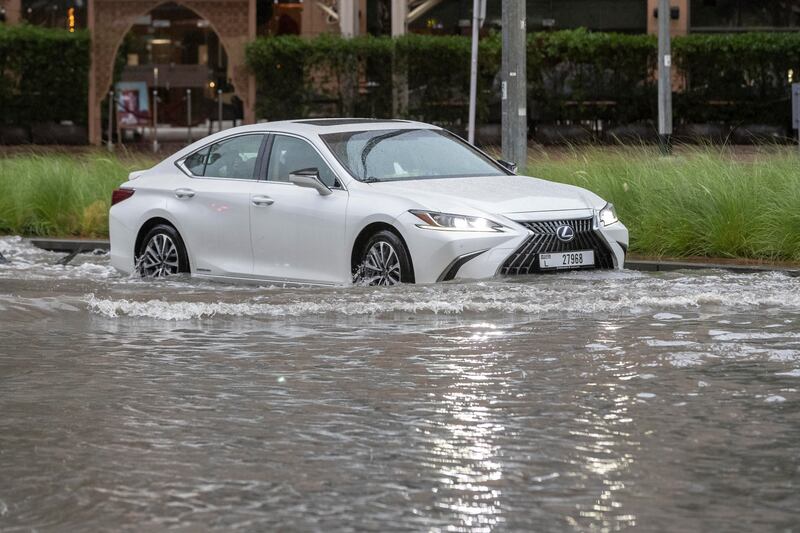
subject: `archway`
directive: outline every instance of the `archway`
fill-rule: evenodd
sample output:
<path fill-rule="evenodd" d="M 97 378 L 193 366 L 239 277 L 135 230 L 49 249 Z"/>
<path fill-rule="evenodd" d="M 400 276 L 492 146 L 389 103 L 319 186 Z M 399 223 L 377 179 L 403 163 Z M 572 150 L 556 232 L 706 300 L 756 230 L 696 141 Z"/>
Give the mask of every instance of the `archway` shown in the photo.
<path fill-rule="evenodd" d="M 92 63 L 89 82 L 89 142 L 100 145 L 102 136 L 101 115 L 100 107 L 112 85 L 114 64 L 117 52 L 125 36 L 139 17 L 144 17 L 159 5 L 164 4 L 164 0 L 90 0 L 88 12 L 88 26 L 92 36 Z M 256 0 L 176 0 L 175 3 L 189 9 L 208 22 L 218 37 L 227 54 L 234 92 L 243 103 L 245 124 L 254 122 L 255 81 L 245 66 L 245 45 L 256 37 Z"/>

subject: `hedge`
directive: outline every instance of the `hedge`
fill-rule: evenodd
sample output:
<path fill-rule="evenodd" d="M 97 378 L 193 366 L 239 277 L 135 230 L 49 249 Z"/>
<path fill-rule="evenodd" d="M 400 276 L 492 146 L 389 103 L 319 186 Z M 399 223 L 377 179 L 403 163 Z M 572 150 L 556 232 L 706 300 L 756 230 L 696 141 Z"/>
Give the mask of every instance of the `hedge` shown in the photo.
<path fill-rule="evenodd" d="M 281 37 L 261 38 L 247 45 L 247 63 L 256 75 L 258 88 L 257 115 L 267 119 L 346 113 L 377 117 L 393 116 L 392 90 L 405 73 L 409 91 L 409 106 L 399 115 L 449 125 L 466 123 L 468 101 L 470 40 L 466 37 L 409 35 L 398 38 L 364 36 L 350 41 L 326 35 L 317 38 Z M 656 114 L 656 77 L 657 40 L 655 36 L 592 32 L 582 29 L 528 34 L 527 71 L 530 119 L 536 122 L 604 121 L 606 125 L 652 121 Z M 673 56 L 679 72 L 680 88 L 675 95 L 676 122 L 757 122 L 788 127 L 790 116 L 789 72 L 794 71 L 795 81 L 800 81 L 800 33 L 749 33 L 724 35 L 687 35 L 673 39 Z M 481 120 L 499 120 L 499 85 L 497 77 L 501 61 L 501 36 L 493 35 L 480 41 L 479 112 Z M 361 83 L 358 93 L 342 89 L 342 79 L 357 64 Z"/>
<path fill-rule="evenodd" d="M 432 37 L 411 34 L 397 39 L 385 37 L 361 36 L 348 40 L 335 36 L 324 34 L 313 39 L 288 36 L 261 38 L 249 44 L 246 53 L 247 63 L 257 80 L 257 115 L 272 120 L 324 114 L 369 116 L 383 118 L 397 115 L 422 118 L 443 123 L 459 122 L 462 118 L 468 93 L 470 41 L 460 37 Z M 499 65 L 499 45 L 496 38 L 482 41 L 481 83 L 482 95 L 486 95 Z M 393 108 L 393 93 L 398 75 L 407 78 L 409 90 L 408 109 L 397 114 Z M 481 98 L 482 115 L 488 114 L 487 98 Z M 353 77 L 356 67 L 359 77 Z"/>
<path fill-rule="evenodd" d="M 675 112 L 677 117 L 691 117 L 694 122 L 761 123 L 790 126 L 791 104 L 791 92 L 790 71 L 794 82 L 800 82 L 800 33 L 796 32 L 781 33 L 758 33 L 710 35 L 695 34 L 675 39 L 674 54 L 677 67 L 686 74 L 686 89 L 675 95 Z"/>
<path fill-rule="evenodd" d="M 326 34 L 313 39 L 290 36 L 259 38 L 247 46 L 247 62 L 257 79 L 257 115 L 270 120 L 318 115 L 403 116 L 456 127 L 466 123 L 468 102 L 470 39 L 458 36 L 407 35 L 400 38 L 362 36 L 349 40 Z M 652 121 L 656 114 L 656 40 L 654 36 L 591 32 L 582 29 L 528 34 L 527 68 L 529 116 L 533 122 L 556 123 L 602 120 L 606 126 Z M 800 82 L 800 32 L 693 35 L 673 39 L 673 54 L 681 85 L 674 96 L 676 122 L 763 123 L 790 129 L 790 78 Z M 69 120 L 81 125 L 86 123 L 89 59 L 89 33 L 0 24 L 0 125 L 22 125 Z M 480 42 L 478 120 L 499 121 L 500 109 L 498 74 L 501 60 L 501 36 L 493 34 Z M 408 105 L 393 109 L 393 92 L 407 79 Z"/>
<path fill-rule="evenodd" d="M 362 36 L 347 40 L 324 34 L 312 40 L 291 36 L 258 39 L 247 47 L 247 63 L 257 78 L 257 113 L 261 116 L 268 116 L 274 120 L 308 115 L 311 105 L 327 107 L 332 114 L 368 113 L 382 116 L 391 111 L 391 72 L 392 44 L 391 40 Z M 356 102 L 356 109 L 348 109 L 347 89 L 357 90 L 355 79 L 351 79 L 355 67 L 378 83 L 377 89 L 348 100 Z"/>
<path fill-rule="evenodd" d="M 534 121 L 551 122 L 590 120 L 603 120 L 614 123 L 626 124 L 649 119 L 657 113 L 656 81 L 652 74 L 657 54 L 657 44 L 655 36 L 589 32 L 584 30 L 529 34 L 528 40 L 527 64 L 529 115 Z"/>
<path fill-rule="evenodd" d="M 78 124 L 86 124 L 88 89 L 88 74 L 90 63 L 90 38 L 86 31 L 71 33 L 65 30 L 49 29 L 26 25 L 10 26 L 0 24 L 0 125 L 28 125 L 39 122 L 56 122 L 68 120 Z"/>

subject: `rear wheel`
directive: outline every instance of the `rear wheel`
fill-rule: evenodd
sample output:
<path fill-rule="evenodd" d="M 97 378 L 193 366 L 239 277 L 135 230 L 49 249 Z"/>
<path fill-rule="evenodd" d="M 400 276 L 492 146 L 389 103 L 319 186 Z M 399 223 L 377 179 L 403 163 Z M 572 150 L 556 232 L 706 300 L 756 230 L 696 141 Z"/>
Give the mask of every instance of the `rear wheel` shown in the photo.
<path fill-rule="evenodd" d="M 354 283 L 373 286 L 390 286 L 402 283 L 413 283 L 413 272 L 408 252 L 402 240 L 393 232 L 384 230 L 377 233 L 368 240 L 362 250 L 359 263 L 354 271 Z"/>
<path fill-rule="evenodd" d="M 188 259 L 183 241 L 177 231 L 171 226 L 164 224 L 160 224 L 151 229 L 142 240 L 136 255 L 136 271 L 144 278 L 161 278 L 172 275 L 189 272 Z"/>

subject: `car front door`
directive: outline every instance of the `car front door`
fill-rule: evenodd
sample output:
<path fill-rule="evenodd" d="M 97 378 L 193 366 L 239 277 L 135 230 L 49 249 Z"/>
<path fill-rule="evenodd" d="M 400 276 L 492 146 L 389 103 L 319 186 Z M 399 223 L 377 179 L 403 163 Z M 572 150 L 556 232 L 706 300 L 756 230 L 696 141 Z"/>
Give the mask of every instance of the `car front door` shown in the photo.
<path fill-rule="evenodd" d="M 184 180 L 185 185 L 175 189 L 169 197 L 168 210 L 180 223 L 184 240 L 190 253 L 192 271 L 201 275 L 228 276 L 252 276 L 253 261 L 250 230 L 250 204 L 267 135 L 263 134 L 247 134 L 229 137 L 197 151 L 178 163 L 182 170 L 191 176 Z"/>
<path fill-rule="evenodd" d="M 255 276 L 280 280 L 331 283 L 348 282 L 350 273 L 350 253 L 345 248 L 345 222 L 348 194 L 322 156 L 313 145 L 306 140 L 295 136 L 277 134 L 272 137 L 265 160 L 266 165 L 265 179 L 257 182 L 251 199 L 251 226 Z M 300 187 L 289 182 L 289 173 L 309 168 L 317 168 L 322 182 L 332 189 L 332 194 L 323 196 L 313 189 Z"/>

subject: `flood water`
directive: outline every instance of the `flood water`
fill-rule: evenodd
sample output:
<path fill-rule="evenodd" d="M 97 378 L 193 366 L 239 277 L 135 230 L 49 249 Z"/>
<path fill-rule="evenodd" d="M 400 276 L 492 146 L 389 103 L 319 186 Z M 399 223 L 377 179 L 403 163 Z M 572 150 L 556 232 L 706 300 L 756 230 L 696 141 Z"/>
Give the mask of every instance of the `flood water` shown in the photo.
<path fill-rule="evenodd" d="M 62 255 L 38 251 L 19 238 L 0 238 L 0 250 L 12 263 L 0 267 L 0 530 L 262 530 L 601 531 L 797 531 L 800 527 L 800 280 L 781 274 L 737 275 L 715 271 L 684 273 L 595 272 L 388 289 L 244 287 L 189 280 L 146 282 L 118 276 L 103 256 L 81 255 L 69 266 L 54 265 Z"/>

